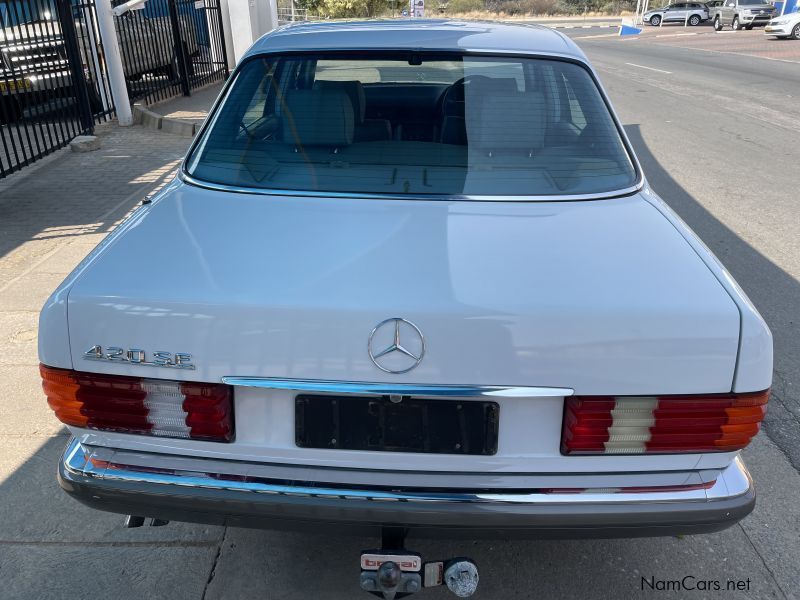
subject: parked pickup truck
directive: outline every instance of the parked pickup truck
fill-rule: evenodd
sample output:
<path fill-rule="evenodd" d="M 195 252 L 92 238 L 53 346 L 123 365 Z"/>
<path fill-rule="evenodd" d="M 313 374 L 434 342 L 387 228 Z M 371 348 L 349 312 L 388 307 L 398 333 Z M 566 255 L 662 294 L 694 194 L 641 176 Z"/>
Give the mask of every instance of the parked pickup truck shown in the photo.
<path fill-rule="evenodd" d="M 56 96 L 69 95 L 73 84 L 68 57 L 54 0 L 36 3 L 19 0 L 0 2 L 0 99 L 2 103 L 0 117 L 5 121 L 15 120 L 26 111 L 46 112 L 46 103 Z M 177 64 L 169 17 L 147 17 L 140 11 L 132 11 L 117 19 L 117 34 L 120 45 L 124 72 L 128 81 L 136 81 L 149 74 L 177 77 Z M 97 33 L 88 30 L 80 7 L 73 7 L 75 23 L 84 76 L 90 79 L 97 70 L 95 66 L 98 56 L 92 50 Z M 199 53 L 195 23 L 188 15 L 181 15 L 181 43 L 188 58 Z M 89 85 L 90 100 L 96 109 L 100 107 L 100 102 L 94 85 Z"/>
<path fill-rule="evenodd" d="M 764 0 L 724 0 L 723 4 L 717 7 L 713 19 L 713 24 L 716 31 L 722 30 L 726 26 L 730 26 L 732 30 L 751 29 L 755 26 L 762 26 L 767 24 L 775 14 L 775 7 Z"/>

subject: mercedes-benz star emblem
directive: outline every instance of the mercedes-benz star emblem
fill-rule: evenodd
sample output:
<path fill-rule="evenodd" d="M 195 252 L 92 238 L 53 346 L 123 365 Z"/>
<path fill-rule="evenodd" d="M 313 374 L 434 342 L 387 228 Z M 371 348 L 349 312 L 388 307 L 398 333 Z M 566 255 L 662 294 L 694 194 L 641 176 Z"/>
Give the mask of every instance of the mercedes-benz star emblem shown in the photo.
<path fill-rule="evenodd" d="M 381 322 L 371 332 L 368 342 L 368 350 L 371 360 L 378 368 L 387 373 L 400 374 L 410 371 L 420 363 L 425 353 L 425 344 L 423 336 L 419 328 L 408 320 L 394 316 Z"/>

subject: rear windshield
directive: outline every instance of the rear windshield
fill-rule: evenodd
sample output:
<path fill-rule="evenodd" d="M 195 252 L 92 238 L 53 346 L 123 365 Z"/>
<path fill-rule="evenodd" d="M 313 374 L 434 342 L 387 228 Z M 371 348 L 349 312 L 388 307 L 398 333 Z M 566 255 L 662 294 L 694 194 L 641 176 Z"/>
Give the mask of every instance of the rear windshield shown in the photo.
<path fill-rule="evenodd" d="M 548 196 L 608 193 L 634 185 L 636 171 L 594 81 L 585 69 L 570 62 L 533 58 L 419 54 L 401 53 L 271 55 L 250 60 L 243 66 L 188 160 L 187 173 L 198 180 L 231 186 L 277 190 L 367 194 Z"/>

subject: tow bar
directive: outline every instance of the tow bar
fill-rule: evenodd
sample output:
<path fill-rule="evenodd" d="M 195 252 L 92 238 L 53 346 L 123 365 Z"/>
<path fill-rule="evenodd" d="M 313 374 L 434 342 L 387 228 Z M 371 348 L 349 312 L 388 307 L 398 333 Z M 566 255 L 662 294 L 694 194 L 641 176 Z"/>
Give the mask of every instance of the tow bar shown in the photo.
<path fill-rule="evenodd" d="M 479 580 L 477 565 L 471 559 L 463 557 L 424 562 L 420 554 L 406 550 L 404 546 L 406 529 L 385 526 L 382 530 L 382 542 L 380 550 L 366 550 L 362 552 L 360 560 L 361 566 L 360 585 L 362 589 L 386 600 L 392 600 L 410 595 L 425 588 L 446 585 L 450 591 L 460 598 L 467 598 L 475 593 Z"/>

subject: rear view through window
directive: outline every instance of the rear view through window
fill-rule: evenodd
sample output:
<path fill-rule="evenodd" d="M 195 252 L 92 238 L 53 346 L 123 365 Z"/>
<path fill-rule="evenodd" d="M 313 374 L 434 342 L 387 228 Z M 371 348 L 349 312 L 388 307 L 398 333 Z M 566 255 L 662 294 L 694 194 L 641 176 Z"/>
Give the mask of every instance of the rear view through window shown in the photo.
<path fill-rule="evenodd" d="M 608 193 L 635 185 L 636 172 L 614 123 L 591 76 L 584 68 L 570 62 L 530 58 L 445 55 L 406 52 L 389 54 L 312 54 L 267 56 L 249 60 L 240 71 L 207 130 L 187 162 L 189 175 L 199 180 L 233 186 L 274 190 L 376 194 L 552 196 Z"/>

